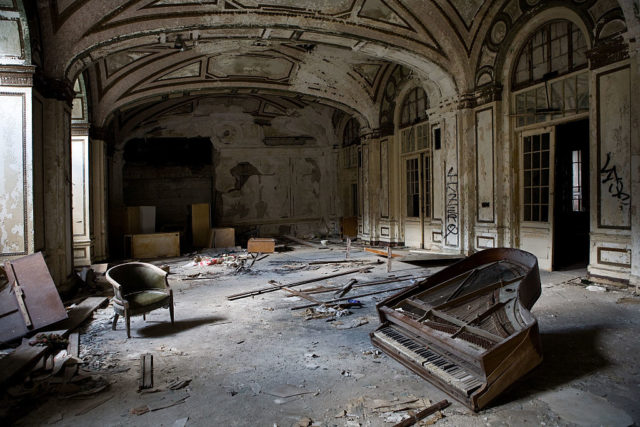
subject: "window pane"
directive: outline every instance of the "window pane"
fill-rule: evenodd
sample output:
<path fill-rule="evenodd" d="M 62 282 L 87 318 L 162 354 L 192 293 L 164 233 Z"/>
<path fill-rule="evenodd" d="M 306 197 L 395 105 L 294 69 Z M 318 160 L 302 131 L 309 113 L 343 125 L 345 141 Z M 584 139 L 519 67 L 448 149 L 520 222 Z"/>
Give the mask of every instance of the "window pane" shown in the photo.
<path fill-rule="evenodd" d="M 587 48 L 586 41 L 581 31 L 576 27 L 574 27 L 572 35 L 573 49 L 573 68 L 575 68 L 587 64 L 586 53 Z"/>
<path fill-rule="evenodd" d="M 584 73 L 577 76 L 577 99 L 578 109 L 581 111 L 588 111 L 589 107 L 589 95 L 588 74 Z"/>
<path fill-rule="evenodd" d="M 542 150 L 548 150 L 549 148 L 549 140 L 550 136 L 548 133 L 544 133 L 543 135 L 542 133 Z"/>
<path fill-rule="evenodd" d="M 418 159 L 407 159 L 405 163 L 406 167 L 407 201 L 406 211 L 408 217 L 415 217 L 419 216 L 419 180 Z"/>
<path fill-rule="evenodd" d="M 564 79 L 565 102 L 565 109 L 569 112 L 576 109 L 576 78 L 570 78 L 565 80 Z"/>

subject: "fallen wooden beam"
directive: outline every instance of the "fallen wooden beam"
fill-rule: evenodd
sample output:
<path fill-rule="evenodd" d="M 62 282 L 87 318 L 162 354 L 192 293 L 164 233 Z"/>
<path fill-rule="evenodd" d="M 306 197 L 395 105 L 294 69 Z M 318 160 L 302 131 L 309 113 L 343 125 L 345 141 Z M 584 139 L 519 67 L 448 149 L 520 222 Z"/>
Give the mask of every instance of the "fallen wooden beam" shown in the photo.
<path fill-rule="evenodd" d="M 434 413 L 439 410 L 443 409 L 449 406 L 450 402 L 445 399 L 435 404 L 430 406 L 407 419 L 406 419 L 401 422 L 394 425 L 394 427 L 409 427 L 413 425 L 419 421 Z"/>
<path fill-rule="evenodd" d="M 361 282 L 353 285 L 353 288 L 357 288 L 366 287 L 396 282 L 401 282 L 414 279 L 419 280 L 426 278 L 426 276 L 417 276 L 403 275 L 400 276 L 379 280 L 367 282 Z M 331 287 L 321 287 L 301 290 L 307 294 L 316 293 L 321 293 L 334 292 L 342 288 L 338 286 Z"/>
<path fill-rule="evenodd" d="M 303 292 L 298 291 L 287 287 L 282 287 L 281 289 L 291 294 L 302 298 L 317 304 L 321 304 L 322 303 L 318 300 L 310 296 Z M 274 284 L 274 286 L 278 286 L 276 285 Z"/>
<path fill-rule="evenodd" d="M 322 301 L 318 304 L 314 303 L 301 306 L 292 307 L 291 310 L 296 310 L 309 308 L 314 307 L 319 305 L 323 305 L 335 303 L 352 299 L 355 299 L 367 296 L 383 293 L 403 290 L 407 289 L 406 285 L 405 287 L 401 287 L 389 289 L 382 290 L 366 293 L 351 296 L 347 297 L 338 298 L 326 301 Z"/>
<path fill-rule="evenodd" d="M 41 357 L 49 355 L 51 350 L 48 346 L 31 346 L 28 339 L 23 339 L 22 344 L 12 353 L 0 360 L 0 386 L 14 379 L 19 375 L 28 372 L 37 364 Z M 98 308 L 108 303 L 108 298 L 104 297 L 91 297 L 86 299 L 78 305 L 70 309 L 68 313 L 68 318 L 51 326 L 45 331 L 39 333 L 54 334 L 58 334 L 65 338 L 69 336 L 72 331 L 86 320 Z"/>
<path fill-rule="evenodd" d="M 262 288 L 254 291 L 250 291 L 231 295 L 227 296 L 227 300 L 235 300 L 239 299 L 276 291 L 284 287 L 289 287 L 289 288 L 319 281 L 331 278 L 360 272 L 362 273 L 367 271 L 373 267 L 371 266 L 367 266 L 361 268 L 348 270 L 328 275 L 305 280 L 288 284 L 282 285 L 273 286 L 269 288 Z"/>
<path fill-rule="evenodd" d="M 364 251 L 372 253 L 378 255 L 386 257 L 388 256 L 388 251 L 386 250 L 382 250 L 371 248 L 364 248 Z M 402 257 L 402 255 L 396 254 L 392 254 L 392 257 Z"/>

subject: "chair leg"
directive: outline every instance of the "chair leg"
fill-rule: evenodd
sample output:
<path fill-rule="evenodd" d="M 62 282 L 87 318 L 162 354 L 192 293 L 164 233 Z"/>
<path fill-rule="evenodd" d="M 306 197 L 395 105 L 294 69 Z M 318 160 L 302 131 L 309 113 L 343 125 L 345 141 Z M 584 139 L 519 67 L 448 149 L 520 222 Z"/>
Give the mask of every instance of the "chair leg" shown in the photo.
<path fill-rule="evenodd" d="M 116 313 L 114 316 L 113 322 L 112 325 L 112 330 L 116 331 L 116 326 L 119 316 L 120 315 Z"/>
<path fill-rule="evenodd" d="M 146 321 L 146 314 L 147 313 L 143 314 L 143 320 Z"/>
<path fill-rule="evenodd" d="M 130 316 L 128 312 L 126 312 L 125 315 L 126 319 L 126 323 L 127 337 L 130 338 L 131 338 L 130 329 Z"/>

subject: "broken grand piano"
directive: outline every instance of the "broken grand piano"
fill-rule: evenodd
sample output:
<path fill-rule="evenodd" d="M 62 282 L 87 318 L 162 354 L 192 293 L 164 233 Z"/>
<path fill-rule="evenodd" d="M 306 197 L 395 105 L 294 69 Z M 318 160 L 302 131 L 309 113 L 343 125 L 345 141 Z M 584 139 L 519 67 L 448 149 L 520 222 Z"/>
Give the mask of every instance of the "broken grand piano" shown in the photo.
<path fill-rule="evenodd" d="M 371 334 L 372 342 L 395 359 L 475 411 L 484 407 L 516 380 L 542 362 L 542 355 L 537 322 L 529 311 L 541 293 L 537 258 L 531 254 L 520 250 L 499 248 L 485 250 L 472 255 L 442 270 L 412 287 L 386 299 L 376 306 L 383 325 Z"/>

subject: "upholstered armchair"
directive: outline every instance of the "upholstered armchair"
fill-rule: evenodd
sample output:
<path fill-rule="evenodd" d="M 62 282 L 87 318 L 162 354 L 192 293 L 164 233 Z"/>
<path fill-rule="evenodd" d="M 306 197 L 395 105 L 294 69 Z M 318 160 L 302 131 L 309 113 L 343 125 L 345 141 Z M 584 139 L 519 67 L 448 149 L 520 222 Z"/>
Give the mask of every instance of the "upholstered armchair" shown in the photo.
<path fill-rule="evenodd" d="M 174 322 L 173 294 L 167 280 L 167 272 L 151 264 L 140 262 L 129 262 L 110 268 L 106 274 L 107 281 L 113 286 L 114 294 L 112 302 L 115 313 L 112 327 L 114 331 L 119 316 L 124 316 L 126 320 L 127 335 L 130 339 L 130 316 L 142 315 L 145 319 L 145 314 L 159 308 L 169 308 L 172 326 Z"/>

